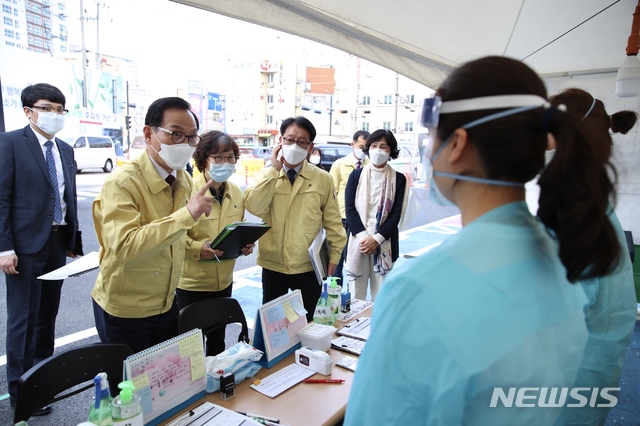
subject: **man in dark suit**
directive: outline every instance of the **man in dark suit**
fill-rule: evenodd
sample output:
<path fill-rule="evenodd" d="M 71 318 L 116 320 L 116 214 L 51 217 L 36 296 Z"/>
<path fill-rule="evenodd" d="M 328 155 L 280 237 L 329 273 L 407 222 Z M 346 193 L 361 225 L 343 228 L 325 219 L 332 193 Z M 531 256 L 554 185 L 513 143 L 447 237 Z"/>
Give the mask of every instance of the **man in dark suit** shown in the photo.
<path fill-rule="evenodd" d="M 7 352 L 7 378 L 11 404 L 15 405 L 18 378 L 34 365 L 53 354 L 56 318 L 60 300 L 62 280 L 42 281 L 36 277 L 65 265 L 67 256 L 74 257 L 82 252 L 78 228 L 74 151 L 71 146 L 55 137 L 64 125 L 65 111 L 65 97 L 59 88 L 43 83 L 29 86 L 21 92 L 24 113 L 31 123 L 22 129 L 0 134 L 0 248 L 0 267 L 6 278 L 7 318 L 6 348 Z M 37 414 L 49 414 L 51 407 L 46 407 Z"/>

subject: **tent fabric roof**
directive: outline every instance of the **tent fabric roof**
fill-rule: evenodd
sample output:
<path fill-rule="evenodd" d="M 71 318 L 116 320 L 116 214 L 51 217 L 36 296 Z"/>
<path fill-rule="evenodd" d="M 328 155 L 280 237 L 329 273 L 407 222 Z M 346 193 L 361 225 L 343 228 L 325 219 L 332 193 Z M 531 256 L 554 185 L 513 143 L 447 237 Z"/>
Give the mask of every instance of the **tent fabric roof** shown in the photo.
<path fill-rule="evenodd" d="M 522 60 L 542 76 L 552 76 L 616 72 L 626 55 L 625 50 L 636 2 L 632 0 L 488 0 L 479 1 L 461 0 L 355 0 L 340 2 L 332 0 L 176 0 L 181 3 L 307 38 L 353 54 L 397 72 L 429 87 L 435 88 L 454 67 L 473 59 L 489 55 L 503 55 Z"/>

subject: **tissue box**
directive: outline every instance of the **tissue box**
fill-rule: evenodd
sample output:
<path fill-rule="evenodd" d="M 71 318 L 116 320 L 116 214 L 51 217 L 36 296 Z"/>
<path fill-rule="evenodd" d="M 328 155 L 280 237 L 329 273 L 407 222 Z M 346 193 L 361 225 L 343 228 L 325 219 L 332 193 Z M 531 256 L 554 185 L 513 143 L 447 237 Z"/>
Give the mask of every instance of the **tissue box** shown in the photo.
<path fill-rule="evenodd" d="M 332 337 L 336 330 L 336 327 L 312 323 L 297 332 L 298 335 L 301 339 L 302 346 L 306 346 L 314 349 L 327 352 L 330 349 Z"/>

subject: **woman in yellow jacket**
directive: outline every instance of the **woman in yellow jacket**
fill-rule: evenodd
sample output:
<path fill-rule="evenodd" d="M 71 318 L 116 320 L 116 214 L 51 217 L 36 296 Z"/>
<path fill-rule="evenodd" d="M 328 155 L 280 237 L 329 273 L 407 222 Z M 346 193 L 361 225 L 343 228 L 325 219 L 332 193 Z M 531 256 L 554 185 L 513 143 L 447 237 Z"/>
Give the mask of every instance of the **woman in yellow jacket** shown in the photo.
<path fill-rule="evenodd" d="M 211 131 L 204 134 L 193 155 L 195 166 L 201 173 L 194 177 L 193 186 L 195 192 L 211 180 L 215 181 L 209 191 L 214 199 L 212 210 L 208 217 L 202 217 L 195 226 L 188 231 L 186 239 L 185 260 L 181 277 L 176 291 L 176 295 L 179 309 L 198 301 L 213 298 L 230 297 L 232 292 L 232 282 L 235 259 L 217 260 L 224 252 L 211 249 L 209 244 L 223 229 L 227 224 L 244 220 L 243 192 L 237 185 L 227 180 L 234 173 L 236 163 L 239 157 L 239 148 L 235 141 L 227 135 L 218 131 Z M 207 335 L 207 343 L 206 356 L 212 356 L 225 350 L 224 329 Z M 252 254 L 254 243 L 243 248 L 242 255 Z"/>

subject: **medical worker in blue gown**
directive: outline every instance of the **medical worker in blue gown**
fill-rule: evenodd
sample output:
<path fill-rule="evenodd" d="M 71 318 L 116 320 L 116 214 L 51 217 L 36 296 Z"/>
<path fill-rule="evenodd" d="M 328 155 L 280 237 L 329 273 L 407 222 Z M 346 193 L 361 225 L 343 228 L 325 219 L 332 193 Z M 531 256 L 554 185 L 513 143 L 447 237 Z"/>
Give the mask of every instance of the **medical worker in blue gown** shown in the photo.
<path fill-rule="evenodd" d="M 586 318 L 589 337 L 574 386 L 596 388 L 619 387 L 620 376 L 624 355 L 630 342 L 635 325 L 637 308 L 632 265 L 622 227 L 614 211 L 610 207 L 608 214 L 621 247 L 620 260 L 615 270 L 607 276 L 580 282 L 589 300 Z M 612 138 L 609 132 L 626 134 L 634 125 L 637 119 L 636 113 L 632 111 L 622 111 L 609 115 L 602 102 L 580 88 L 567 89 L 551 98 L 550 102 L 554 105 L 565 104 L 568 112 L 579 118 L 589 133 L 596 135 L 607 158 L 611 155 L 613 144 Z M 560 425 L 591 426 L 604 425 L 611 409 L 606 400 L 599 398 L 595 403 L 603 407 L 591 407 L 589 403 L 585 407 L 565 409 L 556 424 Z"/>
<path fill-rule="evenodd" d="M 425 101 L 421 120 L 435 138 L 430 157 L 433 175 L 429 183 L 430 196 L 436 203 L 458 205 L 464 229 L 424 255 L 395 267 L 375 302 L 371 334 L 360 359 L 346 411 L 345 425 L 552 425 L 563 409 L 563 400 L 555 407 L 540 407 L 538 396 L 544 387 L 543 404 L 549 400 L 550 388 L 570 387 L 574 382 L 588 336 L 583 309 L 587 302 L 583 289 L 573 283 L 580 279 L 607 274 L 617 262 L 620 249 L 606 212 L 613 186 L 607 173 L 608 162 L 596 155 L 596 141 L 583 131 L 578 120 L 549 105 L 544 84 L 536 74 L 522 62 L 502 57 L 486 57 L 466 64 L 452 72 L 432 98 Z M 524 185 L 544 168 L 548 137 L 556 138 L 557 152 L 540 177 L 540 221 L 526 207 Z M 532 388 L 520 402 L 531 406 L 517 409 L 515 394 L 523 388 Z M 557 240 L 552 238 L 546 227 L 556 232 Z"/>

